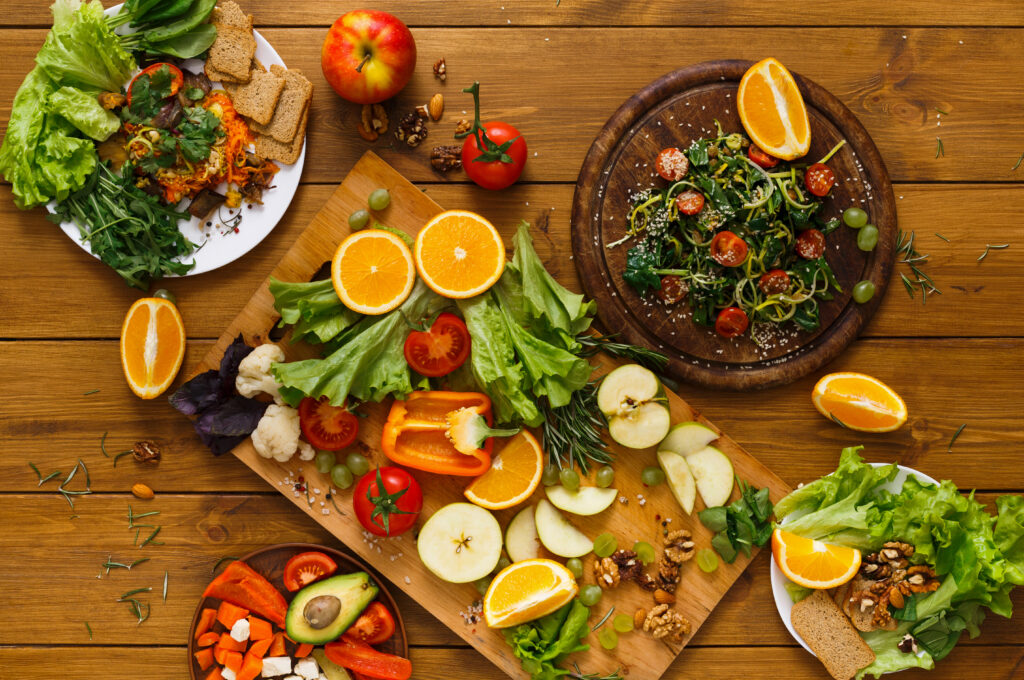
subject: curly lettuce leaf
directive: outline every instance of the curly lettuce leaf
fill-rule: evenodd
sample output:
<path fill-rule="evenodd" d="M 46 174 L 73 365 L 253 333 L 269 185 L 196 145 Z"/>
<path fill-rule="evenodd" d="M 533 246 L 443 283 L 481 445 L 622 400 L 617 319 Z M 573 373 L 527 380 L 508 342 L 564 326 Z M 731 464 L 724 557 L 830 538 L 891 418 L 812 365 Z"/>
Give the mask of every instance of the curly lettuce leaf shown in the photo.
<path fill-rule="evenodd" d="M 78 0 L 57 0 L 51 8 L 54 15 L 54 24 L 36 58 L 36 62 L 59 86 L 71 86 L 86 90 L 119 92 L 137 66 L 134 58 L 122 47 L 119 39 L 106 23 L 101 2 L 94 0 L 83 3 Z"/>
<path fill-rule="evenodd" d="M 338 297 L 329 279 L 304 283 L 283 282 L 271 277 L 269 289 L 274 297 L 274 305 L 281 317 L 279 328 L 289 324 L 294 325 L 291 342 L 304 341 L 317 344 L 325 343 L 336 338 L 346 329 L 358 322 L 363 316 L 345 307 Z"/>
<path fill-rule="evenodd" d="M 120 126 L 120 121 L 114 113 L 103 108 L 99 103 L 96 95 L 79 89 L 65 86 L 50 95 L 48 105 L 50 111 L 63 117 L 82 133 L 97 141 L 104 141 L 118 130 Z"/>

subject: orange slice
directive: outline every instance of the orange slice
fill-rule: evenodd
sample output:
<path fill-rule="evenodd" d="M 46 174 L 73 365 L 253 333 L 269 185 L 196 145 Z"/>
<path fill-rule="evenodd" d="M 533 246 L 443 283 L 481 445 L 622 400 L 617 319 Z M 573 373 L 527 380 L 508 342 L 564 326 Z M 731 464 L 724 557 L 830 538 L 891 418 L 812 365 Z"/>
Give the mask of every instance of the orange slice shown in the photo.
<path fill-rule="evenodd" d="M 160 298 L 143 298 L 136 301 L 130 308 L 123 322 L 120 341 L 120 352 L 122 367 L 129 386 L 134 393 L 144 399 L 152 399 L 160 395 L 171 385 L 183 362 L 186 340 L 184 324 L 175 304 Z"/>
<path fill-rule="evenodd" d="M 446 211 L 432 218 L 421 230 L 417 236 L 414 251 L 417 271 L 426 284 L 441 296 L 458 299 L 467 298 L 483 293 L 497 282 L 504 270 L 505 264 L 505 249 L 501 237 L 491 223 L 478 214 L 468 211 Z"/>
<path fill-rule="evenodd" d="M 379 315 L 393 310 L 402 304 L 409 295 L 415 282 L 415 269 L 410 249 L 402 239 L 391 232 L 375 229 L 357 231 L 345 238 L 338 247 L 332 261 L 331 275 L 334 288 L 341 301 L 351 310 L 368 315 Z"/>
<path fill-rule="evenodd" d="M 851 429 L 864 432 L 889 432 L 897 429 L 907 421 L 908 413 L 906 405 L 896 392 L 876 378 L 860 373 L 845 372 L 828 374 L 821 378 L 812 390 L 812 401 L 819 412 L 826 417 L 836 419 Z"/>
<path fill-rule="evenodd" d="M 772 548 L 773 556 L 780 569 L 791 581 L 807 588 L 820 589 L 834 588 L 851 580 L 857 573 L 861 564 L 861 552 L 853 548 L 827 544 L 817 540 L 807 539 L 776 527 L 772 535 Z"/>
<path fill-rule="evenodd" d="M 574 598 L 578 589 L 575 578 L 567 568 L 553 560 L 538 558 L 515 563 L 505 568 L 494 577 L 483 599 L 483 611 L 487 625 L 492 628 L 506 628 L 522 624 L 553 612 Z"/>
<path fill-rule="evenodd" d="M 475 479 L 465 490 L 465 497 L 475 504 L 488 509 L 503 509 L 517 505 L 530 497 L 540 483 L 543 467 L 543 454 L 540 444 L 532 434 L 524 430 L 509 439 L 493 460 L 488 471 Z"/>
<path fill-rule="evenodd" d="M 805 155 L 809 149 L 811 136 L 807 110 L 798 87 L 792 75 L 779 61 L 773 58 L 767 58 L 751 66 L 741 79 L 737 96 L 738 113 L 745 129 L 753 142 L 769 154 L 785 160 L 791 160 Z"/>

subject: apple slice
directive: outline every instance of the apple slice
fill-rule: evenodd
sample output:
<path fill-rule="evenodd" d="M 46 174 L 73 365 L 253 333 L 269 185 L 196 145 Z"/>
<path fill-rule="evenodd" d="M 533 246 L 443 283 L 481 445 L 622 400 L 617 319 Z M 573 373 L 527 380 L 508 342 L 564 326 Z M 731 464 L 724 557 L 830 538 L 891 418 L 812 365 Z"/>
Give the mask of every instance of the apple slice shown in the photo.
<path fill-rule="evenodd" d="M 534 514 L 534 506 L 527 506 L 513 517 L 506 530 L 505 537 L 505 549 L 513 563 L 540 557 L 541 544 L 537 533 Z"/>
<path fill-rule="evenodd" d="M 607 374 L 602 380 L 597 393 L 597 405 L 608 421 L 609 435 L 618 443 L 629 448 L 642 449 L 654 446 L 665 437 L 671 424 L 671 417 L 664 390 L 657 377 L 652 371 L 636 364 L 628 364 L 619 367 Z"/>
<path fill-rule="evenodd" d="M 538 536 L 543 546 L 556 555 L 567 558 L 582 557 L 593 550 L 593 542 L 566 520 L 564 516 L 547 500 L 542 499 L 538 502 L 535 512 L 535 523 Z"/>
<path fill-rule="evenodd" d="M 573 492 L 560 485 L 545 487 L 547 496 L 551 503 L 559 509 L 572 514 L 584 516 L 595 515 L 605 510 L 613 503 L 617 496 L 617 490 L 613 488 L 587 487 L 582 487 Z"/>
<path fill-rule="evenodd" d="M 659 464 L 665 474 L 669 487 L 676 499 L 687 514 L 692 512 L 696 497 L 696 487 L 694 478 L 686 459 L 682 456 L 672 451 L 662 450 L 656 454 Z"/>
<path fill-rule="evenodd" d="M 659 446 L 659 451 L 669 451 L 684 456 L 697 452 L 710 444 L 720 437 L 714 430 L 696 421 L 688 421 L 674 425 Z"/>
<path fill-rule="evenodd" d="M 502 546 L 502 534 L 500 526 L 494 516 L 487 510 L 476 505 L 462 502 L 446 505 L 433 514 L 422 527 L 416 542 L 420 559 L 425 566 L 442 580 L 454 583 L 462 583 L 475 581 L 491 573 L 499 562 Z"/>
<path fill-rule="evenodd" d="M 685 457 L 687 463 L 694 478 L 697 488 L 707 508 L 725 505 L 732 493 L 734 482 L 734 473 L 732 464 L 729 458 L 717 448 L 708 446 Z"/>

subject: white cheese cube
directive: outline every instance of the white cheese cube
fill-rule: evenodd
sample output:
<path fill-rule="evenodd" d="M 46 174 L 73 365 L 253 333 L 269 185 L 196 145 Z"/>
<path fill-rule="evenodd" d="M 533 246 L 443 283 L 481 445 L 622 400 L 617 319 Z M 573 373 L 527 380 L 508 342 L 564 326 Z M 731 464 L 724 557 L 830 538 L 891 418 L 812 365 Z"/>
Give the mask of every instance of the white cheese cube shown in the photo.
<path fill-rule="evenodd" d="M 319 673 L 319 667 L 316 661 L 311 657 L 307 657 L 297 661 L 294 666 L 294 673 L 300 676 L 306 680 L 317 680 Z"/>
<path fill-rule="evenodd" d="M 247 618 L 242 618 L 237 620 L 231 629 L 230 634 L 231 638 L 238 642 L 244 642 L 248 640 L 250 635 L 250 624 Z"/>
<path fill-rule="evenodd" d="M 269 657 L 263 659 L 262 671 L 261 672 L 262 677 L 266 678 L 284 675 L 291 673 L 292 669 L 292 659 L 289 657 Z"/>
<path fill-rule="evenodd" d="M 221 675 L 224 680 L 235 680 L 237 674 L 229 668 L 223 667 L 221 670 Z"/>

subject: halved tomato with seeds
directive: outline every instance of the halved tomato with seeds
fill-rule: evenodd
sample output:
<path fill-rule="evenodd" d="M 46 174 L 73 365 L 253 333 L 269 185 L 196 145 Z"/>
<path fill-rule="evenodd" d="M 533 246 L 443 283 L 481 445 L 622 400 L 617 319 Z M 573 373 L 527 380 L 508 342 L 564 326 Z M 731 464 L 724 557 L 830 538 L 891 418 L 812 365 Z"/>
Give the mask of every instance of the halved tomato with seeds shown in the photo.
<path fill-rule="evenodd" d="M 330 451 L 337 451 L 353 443 L 358 435 L 359 419 L 344 406 L 332 406 L 326 396 L 318 400 L 308 397 L 301 401 L 298 409 L 300 422 L 300 428 L 305 439 L 315 448 Z"/>
<path fill-rule="evenodd" d="M 337 569 L 337 564 L 326 554 L 316 551 L 311 551 L 298 554 L 291 558 L 285 565 L 283 576 L 283 583 L 290 592 L 295 592 L 310 584 L 333 574 Z"/>

